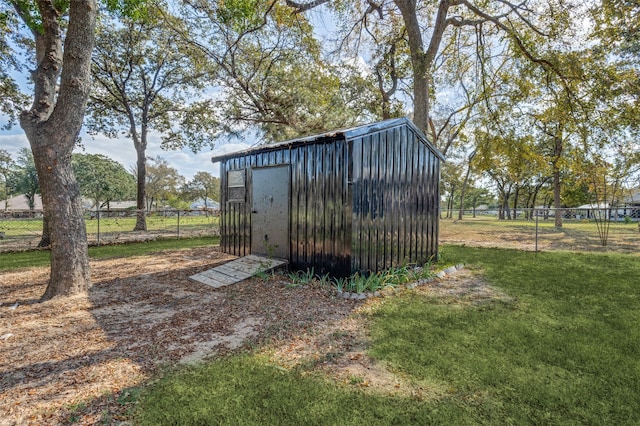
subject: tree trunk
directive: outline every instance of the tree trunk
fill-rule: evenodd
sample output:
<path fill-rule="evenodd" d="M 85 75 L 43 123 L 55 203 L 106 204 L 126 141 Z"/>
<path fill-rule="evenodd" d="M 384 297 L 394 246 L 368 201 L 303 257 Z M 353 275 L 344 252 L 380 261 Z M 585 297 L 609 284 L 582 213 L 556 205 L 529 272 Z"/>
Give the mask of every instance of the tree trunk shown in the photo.
<path fill-rule="evenodd" d="M 34 98 L 31 110 L 21 113 L 20 122 L 32 149 L 42 195 L 44 215 L 48 218 L 51 243 L 51 267 L 49 283 L 42 300 L 86 291 L 91 286 L 86 232 L 79 188 L 72 171 L 71 154 L 81 128 L 90 88 L 90 71 L 97 7 L 94 0 L 71 0 L 69 7 L 69 18 L 63 52 L 62 30 L 58 12 L 47 2 L 37 2 L 41 16 L 41 30 L 34 30 L 36 48 L 37 68 L 32 74 L 34 86 Z"/>
<path fill-rule="evenodd" d="M 425 133 L 428 129 L 429 100 L 428 95 L 428 69 L 426 65 L 422 35 L 417 16 L 415 0 L 394 0 L 401 13 L 407 33 L 413 76 L 414 82 L 413 93 L 414 97 L 413 101 L 414 105 L 413 120 L 417 127 Z"/>
<path fill-rule="evenodd" d="M 41 300 L 47 300 L 53 297 L 75 294 L 86 291 L 90 286 L 90 277 L 86 230 L 79 188 L 72 171 L 71 160 L 71 153 L 75 140 L 74 136 L 66 153 L 58 152 L 53 149 L 41 150 L 35 154 L 36 164 L 40 164 L 39 173 L 44 176 L 40 181 L 45 209 L 44 214 L 48 219 L 51 244 L 51 274 L 49 284 Z M 55 134 L 43 139 L 52 145 L 61 142 L 56 142 Z M 63 139 L 64 134 L 57 137 Z"/>
<path fill-rule="evenodd" d="M 49 247 L 51 239 L 50 240 L 49 222 L 48 215 L 43 214 L 43 221 L 42 236 L 40 242 L 39 242 L 37 247 L 42 248 Z"/>
<path fill-rule="evenodd" d="M 455 192 L 456 188 L 454 184 L 451 188 L 450 194 L 448 198 L 447 204 L 447 208 L 446 219 L 452 219 L 453 215 L 454 203 Z"/>
<path fill-rule="evenodd" d="M 561 228 L 563 224 L 563 212 L 561 208 L 561 192 L 560 169 L 559 163 L 563 152 L 563 139 L 562 134 L 563 124 L 559 122 L 554 139 L 554 150 L 553 171 L 553 184 L 555 216 L 555 228 Z"/>
<path fill-rule="evenodd" d="M 503 204 L 503 208 L 506 214 L 505 220 L 511 220 L 511 212 L 509 204 L 509 196 L 505 194 L 505 198 Z"/>
<path fill-rule="evenodd" d="M 145 194 L 146 174 L 146 160 L 145 149 L 139 144 L 135 144 L 137 156 L 137 193 L 136 202 L 137 207 L 136 224 L 133 231 L 147 231 L 146 220 L 146 207 L 145 202 L 146 198 Z"/>
<path fill-rule="evenodd" d="M 563 225 L 563 221 L 562 217 L 563 213 L 561 208 L 560 187 L 560 172 L 558 167 L 554 165 L 553 176 L 553 196 L 554 194 L 553 203 L 555 211 L 555 227 L 560 229 Z"/>
<path fill-rule="evenodd" d="M 458 216 L 458 220 L 462 220 L 465 200 L 466 191 L 471 170 L 472 166 L 471 163 L 476 154 L 474 150 L 469 156 L 468 161 L 468 166 L 462 188 L 460 198 L 460 207 Z"/>
<path fill-rule="evenodd" d="M 436 56 L 445 30 L 447 26 L 447 15 L 450 4 L 449 0 L 440 0 L 438 12 L 434 22 L 429 45 L 425 51 L 422 36 L 422 32 L 417 15 L 416 0 L 393 0 L 401 12 L 407 33 L 413 76 L 413 123 L 426 134 L 428 130 L 430 108 L 429 99 L 431 87 L 430 73 L 433 62 Z"/>
<path fill-rule="evenodd" d="M 527 194 L 527 198 L 524 204 L 524 220 L 528 220 L 532 219 L 532 211 L 533 207 L 531 204 L 531 200 L 533 195 L 530 189 Z"/>

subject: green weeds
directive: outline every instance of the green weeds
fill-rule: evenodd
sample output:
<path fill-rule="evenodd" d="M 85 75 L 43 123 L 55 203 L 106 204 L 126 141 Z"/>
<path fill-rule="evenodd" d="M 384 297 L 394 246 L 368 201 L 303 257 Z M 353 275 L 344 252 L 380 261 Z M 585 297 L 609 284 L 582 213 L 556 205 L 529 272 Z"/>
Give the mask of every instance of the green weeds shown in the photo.
<path fill-rule="evenodd" d="M 302 286 L 310 284 L 315 281 L 316 275 L 315 277 L 314 268 L 312 268 L 305 271 L 293 271 L 288 274 L 290 280 L 290 284 L 287 284 L 289 288 Z"/>
<path fill-rule="evenodd" d="M 421 267 L 416 267 L 404 266 L 396 268 L 392 268 L 385 271 L 374 274 L 368 274 L 356 273 L 347 278 L 343 277 L 332 277 L 328 274 L 320 275 L 316 275 L 313 268 L 302 271 L 293 271 L 288 273 L 289 282 L 288 287 L 293 288 L 313 284 L 319 285 L 323 287 L 330 286 L 334 287 L 337 291 L 353 293 L 375 292 L 388 288 L 393 288 L 425 278 L 433 276 L 433 273 L 430 268 L 432 264 L 428 263 Z"/>

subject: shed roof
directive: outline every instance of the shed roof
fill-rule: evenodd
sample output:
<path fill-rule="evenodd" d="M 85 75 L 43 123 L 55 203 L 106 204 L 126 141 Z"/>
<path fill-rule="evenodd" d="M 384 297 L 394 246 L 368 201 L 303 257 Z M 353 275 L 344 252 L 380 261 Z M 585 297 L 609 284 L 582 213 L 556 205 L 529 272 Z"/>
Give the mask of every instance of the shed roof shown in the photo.
<path fill-rule="evenodd" d="M 428 139 L 421 130 L 417 128 L 413 122 L 407 117 L 402 117 L 378 122 L 346 129 L 340 129 L 320 134 L 274 143 L 259 145 L 245 150 L 212 157 L 211 160 L 214 163 L 227 159 L 247 155 L 294 147 L 300 145 L 306 144 L 325 143 L 335 140 L 346 140 L 387 129 L 403 125 L 407 125 L 409 127 L 422 138 L 423 138 L 430 148 L 440 159 L 444 161 L 444 156 Z"/>

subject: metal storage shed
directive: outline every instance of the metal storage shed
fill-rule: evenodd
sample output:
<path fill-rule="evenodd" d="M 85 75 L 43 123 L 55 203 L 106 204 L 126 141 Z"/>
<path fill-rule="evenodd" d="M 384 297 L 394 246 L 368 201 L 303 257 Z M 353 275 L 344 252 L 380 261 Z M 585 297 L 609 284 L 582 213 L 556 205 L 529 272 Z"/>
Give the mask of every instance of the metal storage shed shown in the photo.
<path fill-rule="evenodd" d="M 291 269 L 314 268 L 315 272 L 345 277 L 357 272 L 375 272 L 409 263 L 424 263 L 438 253 L 439 190 L 440 163 L 444 158 L 408 118 L 401 118 L 253 148 L 245 151 L 214 157 L 212 162 L 221 162 L 221 247 L 224 252 L 239 256 L 257 254 L 287 259 Z"/>

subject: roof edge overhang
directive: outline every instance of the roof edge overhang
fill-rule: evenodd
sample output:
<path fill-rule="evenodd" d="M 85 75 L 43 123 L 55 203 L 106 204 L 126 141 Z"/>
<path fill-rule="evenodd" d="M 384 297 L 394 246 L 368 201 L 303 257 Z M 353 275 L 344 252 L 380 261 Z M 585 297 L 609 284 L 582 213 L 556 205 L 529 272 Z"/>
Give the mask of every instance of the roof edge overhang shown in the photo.
<path fill-rule="evenodd" d="M 341 129 L 321 134 L 298 138 L 276 143 L 262 145 L 236 152 L 211 157 L 212 164 L 229 159 L 253 154 L 257 154 L 286 148 L 290 148 L 301 145 L 327 143 L 339 140 L 347 140 L 399 126 L 406 125 L 411 128 L 414 132 L 420 136 L 429 148 L 440 160 L 445 161 L 445 156 L 438 150 L 418 127 L 407 117 L 390 119 L 369 124 L 346 129 Z"/>

